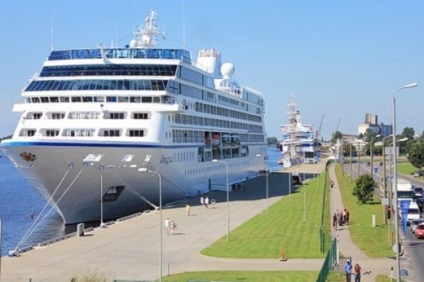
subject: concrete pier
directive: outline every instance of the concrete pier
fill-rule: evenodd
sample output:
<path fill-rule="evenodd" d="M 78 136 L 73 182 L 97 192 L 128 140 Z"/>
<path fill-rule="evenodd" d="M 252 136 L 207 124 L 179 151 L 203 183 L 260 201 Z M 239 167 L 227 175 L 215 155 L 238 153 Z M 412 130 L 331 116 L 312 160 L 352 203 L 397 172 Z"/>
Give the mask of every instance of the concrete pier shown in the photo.
<path fill-rule="evenodd" d="M 110 225 L 106 228 L 96 228 L 92 231 L 43 247 L 37 247 L 33 250 L 21 254 L 17 257 L 2 257 L 1 281 L 69 281 L 74 277 L 79 277 L 88 273 L 96 273 L 109 279 L 136 280 L 154 280 L 159 278 L 159 251 L 160 247 L 159 230 L 163 231 L 163 276 L 186 271 L 215 270 L 285 270 L 320 270 L 323 259 L 309 260 L 307 265 L 300 260 L 291 259 L 283 264 L 277 260 L 261 260 L 221 259 L 202 256 L 199 251 L 227 234 L 227 219 L 226 192 L 212 192 L 207 196 L 216 200 L 215 206 L 207 208 L 201 206 L 198 198 L 176 204 L 163 209 L 163 219 L 171 218 L 178 224 L 174 235 L 167 235 L 159 218 L 159 212 L 155 211 Z M 269 200 L 266 199 L 265 175 L 240 184 L 243 188 L 236 192 L 230 192 L 230 226 L 231 230 L 257 214 L 266 210 L 268 201 L 270 206 L 288 193 L 288 173 L 270 173 L 269 178 Z M 315 165 L 304 165 L 292 169 L 307 173 L 323 172 L 325 163 Z M 186 204 L 191 205 L 191 216 L 187 215 Z"/>

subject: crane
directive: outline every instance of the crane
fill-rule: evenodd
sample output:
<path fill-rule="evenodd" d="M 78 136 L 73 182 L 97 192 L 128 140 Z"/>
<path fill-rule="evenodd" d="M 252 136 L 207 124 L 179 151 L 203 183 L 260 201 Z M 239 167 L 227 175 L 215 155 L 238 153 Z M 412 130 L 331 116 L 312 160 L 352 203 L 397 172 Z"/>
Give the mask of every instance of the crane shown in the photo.
<path fill-rule="evenodd" d="M 339 129 L 340 124 L 341 120 L 340 118 L 337 124 L 335 132 L 337 132 Z"/>
<path fill-rule="evenodd" d="M 323 113 L 320 121 L 320 124 L 318 130 L 317 129 L 315 139 L 319 139 L 320 137 L 322 127 L 324 116 L 324 115 Z"/>

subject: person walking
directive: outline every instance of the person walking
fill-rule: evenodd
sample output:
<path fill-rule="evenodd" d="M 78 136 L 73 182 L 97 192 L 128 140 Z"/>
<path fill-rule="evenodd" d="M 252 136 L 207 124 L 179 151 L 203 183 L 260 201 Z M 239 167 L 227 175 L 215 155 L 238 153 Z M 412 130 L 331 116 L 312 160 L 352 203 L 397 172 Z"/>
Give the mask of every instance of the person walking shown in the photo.
<path fill-rule="evenodd" d="M 346 262 L 344 266 L 346 278 L 346 282 L 351 282 L 351 278 L 352 266 L 350 262 L 350 260 L 346 260 Z"/>
<path fill-rule="evenodd" d="M 204 204 L 207 209 L 209 204 L 209 199 L 207 196 L 204 200 Z"/>
<path fill-rule="evenodd" d="M 204 203 L 204 199 L 202 195 L 200 198 L 200 203 L 203 207 Z"/>
<path fill-rule="evenodd" d="M 191 208 L 189 204 L 187 204 L 186 207 L 186 212 L 187 216 L 190 216 L 191 214 Z"/>
<path fill-rule="evenodd" d="M 361 278 L 361 268 L 359 264 L 357 262 L 354 267 L 355 281 L 356 282 L 360 282 Z"/>
<path fill-rule="evenodd" d="M 164 228 L 166 231 L 167 235 L 171 234 L 170 233 L 170 222 L 169 218 L 166 218 L 164 222 Z"/>
<path fill-rule="evenodd" d="M 336 230 L 337 228 L 337 213 L 334 213 L 333 218 L 333 226 Z"/>

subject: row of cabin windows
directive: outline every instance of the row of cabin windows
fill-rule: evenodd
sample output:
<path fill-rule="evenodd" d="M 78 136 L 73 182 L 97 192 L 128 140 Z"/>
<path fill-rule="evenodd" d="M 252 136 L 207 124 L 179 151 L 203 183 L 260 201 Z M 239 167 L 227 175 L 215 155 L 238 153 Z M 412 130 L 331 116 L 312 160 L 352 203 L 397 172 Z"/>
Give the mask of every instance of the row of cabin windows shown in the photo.
<path fill-rule="evenodd" d="M 25 90 L 29 92 L 36 91 L 70 91 L 93 90 L 134 90 L 136 91 L 143 90 L 162 91 L 166 89 L 167 84 L 167 80 L 130 80 L 126 79 L 118 80 L 105 80 L 95 79 L 93 80 L 44 80 L 32 81 Z"/>
<path fill-rule="evenodd" d="M 238 129 L 246 130 L 250 132 L 261 133 L 263 132 L 263 126 L 259 125 L 250 124 L 239 122 L 235 122 L 226 120 L 209 118 L 189 115 L 175 114 L 175 123 L 180 124 L 184 124 L 195 125 L 225 128 Z"/>
<path fill-rule="evenodd" d="M 98 119 L 102 116 L 100 112 L 72 112 L 68 114 L 68 119 Z M 104 112 L 103 119 L 124 119 L 127 117 L 127 113 L 121 112 Z M 132 112 L 131 115 L 131 119 L 138 119 L 138 120 L 142 119 L 144 120 L 149 119 L 149 114 L 141 112 Z M 44 115 L 49 119 L 65 119 L 65 113 L 55 113 L 49 112 Z M 41 119 L 43 115 L 42 113 L 35 112 L 28 112 L 24 118 L 27 119 L 31 119 L 35 120 L 37 119 Z"/>
<path fill-rule="evenodd" d="M 95 129 L 64 129 L 62 135 L 66 137 L 88 137 L 95 136 Z M 122 130 L 116 129 L 101 129 L 98 136 L 109 137 L 117 137 L 121 136 Z M 59 136 L 61 130 L 57 129 L 41 129 L 39 133 L 43 136 L 52 137 Z M 126 136 L 129 137 L 145 137 L 145 130 L 141 129 L 128 129 Z M 20 136 L 25 136 L 30 137 L 35 136 L 37 130 L 33 129 L 22 129 Z"/>
<path fill-rule="evenodd" d="M 262 117 L 259 115 L 254 115 L 239 111 L 233 110 L 228 109 L 213 105 L 196 102 L 195 105 L 195 111 L 200 112 L 217 115 L 234 118 L 243 120 L 247 120 L 255 122 L 262 122 Z"/>
<path fill-rule="evenodd" d="M 172 138 L 172 142 L 177 143 L 188 143 L 192 142 L 199 143 L 204 142 L 205 131 L 185 130 L 174 130 L 169 133 L 169 138 Z M 95 136 L 95 129 L 64 129 L 62 135 L 68 137 L 86 137 Z M 264 134 L 240 134 L 240 142 L 264 142 Z M 122 130 L 118 129 L 101 129 L 98 136 L 109 137 L 118 137 L 122 135 Z M 139 129 L 128 129 L 126 136 L 131 137 L 142 137 L 146 136 L 145 130 Z M 40 132 L 42 136 L 46 136 L 51 137 L 59 136 L 59 129 L 50 129 L 44 130 L 43 128 Z M 37 130 L 33 129 L 22 129 L 20 136 L 25 136 L 30 137 L 35 136 Z M 167 137 L 168 137 L 168 132 L 166 133 Z"/>
<path fill-rule="evenodd" d="M 85 102 L 83 103 L 91 102 L 102 103 L 106 102 L 111 103 L 129 103 L 127 102 L 134 103 L 161 103 L 161 97 L 143 96 L 106 96 L 108 97 L 100 96 L 71 96 L 73 97 L 65 96 L 61 97 L 55 96 L 43 96 L 41 97 L 26 97 L 25 102 L 28 103 L 76 103 Z"/>
<path fill-rule="evenodd" d="M 119 75 L 134 76 L 175 76 L 177 65 L 127 65 L 105 64 L 101 65 L 95 65 L 51 66 L 44 67 L 41 72 L 40 76 L 44 77 L 63 76 L 61 77 L 74 76 L 115 76 Z"/>

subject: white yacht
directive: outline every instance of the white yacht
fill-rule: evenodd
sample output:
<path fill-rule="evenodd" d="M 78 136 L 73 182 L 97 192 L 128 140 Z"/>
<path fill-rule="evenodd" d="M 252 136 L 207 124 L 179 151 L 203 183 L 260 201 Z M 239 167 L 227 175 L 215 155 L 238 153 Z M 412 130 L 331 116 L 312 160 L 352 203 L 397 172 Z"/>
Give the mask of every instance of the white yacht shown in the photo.
<path fill-rule="evenodd" d="M 320 142 L 315 137 L 312 124 L 302 124 L 300 112 L 297 109 L 297 105 L 294 98 L 292 96 L 288 105 L 289 110 L 288 115 L 288 123 L 281 126 L 282 130 L 282 138 L 281 145 L 282 157 L 279 161 L 279 163 L 284 165 L 285 168 L 287 168 L 300 163 L 317 163 L 320 159 Z"/>
<path fill-rule="evenodd" d="M 221 63 L 221 52 L 214 49 L 204 49 L 199 51 L 197 59 L 192 60 L 190 53 L 183 49 L 156 48 L 156 43 L 161 34 L 156 22 L 158 14 L 152 10 L 127 46 L 106 48 L 102 46 L 93 49 L 53 50 L 44 63 L 40 73 L 35 74 L 21 92 L 22 102 L 14 105 L 13 111 L 22 113 L 12 138 L 1 142 L 1 149 L 12 161 L 32 186 L 62 217 L 65 224 L 114 219 L 149 209 L 158 208 L 161 197 L 163 204 L 206 193 L 211 190 L 226 190 L 227 186 L 256 176 L 263 167 L 267 151 L 264 124 L 264 103 L 261 93 L 251 88 L 241 86 L 232 78 L 235 68 L 231 63 Z"/>

